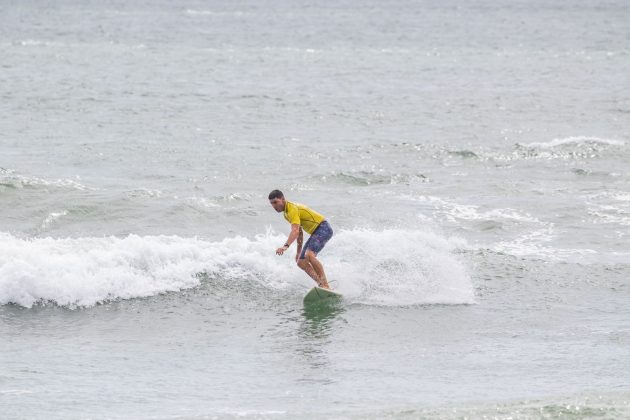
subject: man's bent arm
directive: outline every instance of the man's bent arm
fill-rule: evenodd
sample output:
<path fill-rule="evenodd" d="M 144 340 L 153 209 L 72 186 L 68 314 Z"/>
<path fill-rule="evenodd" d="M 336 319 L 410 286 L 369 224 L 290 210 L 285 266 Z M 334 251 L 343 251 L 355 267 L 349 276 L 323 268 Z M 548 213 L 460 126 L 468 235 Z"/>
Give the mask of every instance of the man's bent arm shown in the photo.
<path fill-rule="evenodd" d="M 286 242 L 289 246 L 297 239 L 301 232 L 301 228 L 299 224 L 292 224 L 291 227 L 291 232 Z"/>
<path fill-rule="evenodd" d="M 301 227 L 300 225 L 299 232 L 297 239 L 297 255 L 299 255 L 302 249 L 303 239 L 303 231 Z"/>

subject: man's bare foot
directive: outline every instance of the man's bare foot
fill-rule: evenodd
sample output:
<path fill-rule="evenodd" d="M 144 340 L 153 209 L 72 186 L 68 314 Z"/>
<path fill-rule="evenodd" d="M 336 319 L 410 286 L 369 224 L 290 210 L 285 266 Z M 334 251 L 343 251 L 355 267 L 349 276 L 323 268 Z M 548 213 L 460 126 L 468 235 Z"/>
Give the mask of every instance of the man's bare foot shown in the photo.
<path fill-rule="evenodd" d="M 318 284 L 319 287 L 322 288 L 330 290 L 330 287 L 327 281 L 328 280 L 324 280 L 319 283 Z"/>

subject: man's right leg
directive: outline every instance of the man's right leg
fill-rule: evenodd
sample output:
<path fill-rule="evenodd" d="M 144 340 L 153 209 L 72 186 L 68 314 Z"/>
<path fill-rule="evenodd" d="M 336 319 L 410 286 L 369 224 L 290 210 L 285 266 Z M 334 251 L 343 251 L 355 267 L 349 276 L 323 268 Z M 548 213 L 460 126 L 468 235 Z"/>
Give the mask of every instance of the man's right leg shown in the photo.
<path fill-rule="evenodd" d="M 318 275 L 315 271 L 313 267 L 307 259 L 298 259 L 297 265 L 309 275 L 318 285 L 319 286 L 321 286 L 321 281 Z"/>
<path fill-rule="evenodd" d="M 316 254 L 310 249 L 306 251 L 305 256 L 308 261 L 318 276 L 320 280 L 319 285 L 324 288 L 330 289 L 324 270 L 323 266 L 320 261 L 316 258 Z"/>

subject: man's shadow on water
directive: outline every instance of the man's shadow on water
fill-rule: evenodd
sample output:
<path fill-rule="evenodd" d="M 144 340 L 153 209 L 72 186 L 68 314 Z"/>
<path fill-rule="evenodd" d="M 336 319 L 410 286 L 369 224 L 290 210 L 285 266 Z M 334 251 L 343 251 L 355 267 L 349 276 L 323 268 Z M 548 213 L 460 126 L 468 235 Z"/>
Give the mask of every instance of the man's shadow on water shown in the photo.
<path fill-rule="evenodd" d="M 307 304 L 306 303 L 302 311 L 302 319 L 299 325 L 298 334 L 301 345 L 297 348 L 302 359 L 312 371 L 303 379 L 308 382 L 315 382 L 326 383 L 331 382 L 331 378 L 321 377 L 323 373 L 328 371 L 329 363 L 327 355 L 331 335 L 335 330 L 340 321 L 344 320 L 339 316 L 346 311 L 341 301 L 333 300 L 315 303 Z"/>
<path fill-rule="evenodd" d="M 345 309 L 342 301 L 335 299 L 331 299 L 318 302 L 305 304 L 302 312 L 303 320 L 301 327 L 301 332 L 314 338 L 327 335 L 333 322 L 337 319 L 339 315 L 345 312 Z"/>

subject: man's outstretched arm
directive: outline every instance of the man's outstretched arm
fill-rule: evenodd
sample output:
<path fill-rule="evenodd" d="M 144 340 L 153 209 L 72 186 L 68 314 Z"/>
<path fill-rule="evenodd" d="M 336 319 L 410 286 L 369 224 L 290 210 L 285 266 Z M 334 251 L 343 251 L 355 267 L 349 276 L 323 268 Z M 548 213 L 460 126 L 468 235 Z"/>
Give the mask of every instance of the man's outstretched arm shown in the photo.
<path fill-rule="evenodd" d="M 298 224 L 292 224 L 291 227 L 291 231 L 289 236 L 284 246 L 276 250 L 276 254 L 281 255 L 282 255 L 284 251 L 286 251 L 293 242 L 299 235 L 301 231 L 300 225 Z"/>

